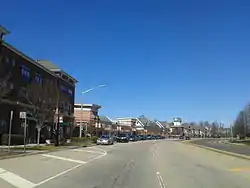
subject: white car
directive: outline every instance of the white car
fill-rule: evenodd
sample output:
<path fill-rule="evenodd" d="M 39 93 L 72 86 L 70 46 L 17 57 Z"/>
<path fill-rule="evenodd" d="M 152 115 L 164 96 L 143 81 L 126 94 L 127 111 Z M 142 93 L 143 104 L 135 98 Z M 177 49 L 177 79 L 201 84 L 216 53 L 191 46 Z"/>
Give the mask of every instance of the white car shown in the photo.
<path fill-rule="evenodd" d="M 111 136 L 107 135 L 102 135 L 97 141 L 97 145 L 109 145 L 114 144 L 114 140 Z"/>

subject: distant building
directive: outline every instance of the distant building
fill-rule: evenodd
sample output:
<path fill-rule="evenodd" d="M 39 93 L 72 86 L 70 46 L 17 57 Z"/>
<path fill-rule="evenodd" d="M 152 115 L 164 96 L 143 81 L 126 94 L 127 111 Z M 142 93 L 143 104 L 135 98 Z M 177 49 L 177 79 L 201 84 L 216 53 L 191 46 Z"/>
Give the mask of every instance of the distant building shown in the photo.
<path fill-rule="evenodd" d="M 82 104 L 84 105 L 78 104 L 74 104 L 74 113 L 76 126 L 80 127 L 81 121 L 83 124 L 87 123 L 88 125 L 88 127 L 95 126 L 95 124 L 98 120 L 99 116 L 98 115 L 99 109 L 101 109 L 101 106 L 96 104 Z"/>
<path fill-rule="evenodd" d="M 178 117 L 174 118 L 173 119 L 173 125 L 176 126 L 180 126 L 182 123 L 182 119 Z"/>
<path fill-rule="evenodd" d="M 128 117 L 124 117 L 126 118 L 117 118 L 116 121 L 117 125 L 118 123 L 118 127 L 120 127 L 122 133 L 123 132 L 135 132 L 136 130 L 136 118 Z"/>

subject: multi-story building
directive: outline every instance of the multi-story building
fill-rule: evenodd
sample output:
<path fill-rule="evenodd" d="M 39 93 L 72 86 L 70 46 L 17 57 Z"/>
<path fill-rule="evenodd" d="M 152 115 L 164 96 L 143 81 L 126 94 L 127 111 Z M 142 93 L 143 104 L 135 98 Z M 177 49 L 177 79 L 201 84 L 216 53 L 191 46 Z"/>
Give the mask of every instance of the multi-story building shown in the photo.
<path fill-rule="evenodd" d="M 1 48 L 0 75 L 0 135 L 8 133 L 9 129 L 11 115 L 11 111 L 13 112 L 12 121 L 12 134 L 23 135 L 24 130 L 23 121 L 19 116 L 22 111 L 27 113 L 27 139 L 34 142 L 37 134 L 37 126 L 39 123 L 41 128 L 44 126 L 41 137 L 44 138 L 49 137 L 54 127 L 54 115 L 59 107 L 61 113 L 58 114 L 65 116 L 70 116 L 68 123 L 68 125 L 72 125 L 73 119 L 72 119 L 74 111 L 72 107 L 74 103 L 74 93 L 76 80 L 70 76 L 66 79 L 54 72 L 44 65 L 29 57 L 19 50 L 4 41 L 1 41 Z M 65 85 L 68 86 L 67 92 L 63 89 Z M 44 125 L 45 122 L 48 125 Z"/>
<path fill-rule="evenodd" d="M 74 110 L 75 90 L 75 85 L 77 82 L 77 80 L 68 74 L 56 65 L 50 61 L 41 60 L 37 60 L 38 63 L 52 72 L 56 76 L 57 80 L 57 86 L 59 90 L 58 97 L 57 95 L 58 100 L 58 104 L 57 105 L 59 112 L 60 121 L 61 133 L 67 136 L 68 137 L 73 130 L 72 130 L 74 122 Z"/>
<path fill-rule="evenodd" d="M 94 104 L 74 104 L 74 108 L 75 122 L 76 128 L 74 132 L 74 136 L 76 136 L 77 132 L 78 132 L 81 124 L 84 132 L 86 131 L 85 129 L 87 128 L 87 132 L 91 134 L 96 134 L 94 133 L 97 127 L 98 129 L 99 127 L 99 119 L 98 112 L 101 107 L 100 105 Z"/>
<path fill-rule="evenodd" d="M 119 131 L 124 132 L 135 132 L 136 130 L 136 124 L 137 120 L 136 118 L 126 117 L 128 118 L 124 117 L 126 118 L 117 118 L 116 121 L 118 125 L 119 125 L 121 130 Z"/>

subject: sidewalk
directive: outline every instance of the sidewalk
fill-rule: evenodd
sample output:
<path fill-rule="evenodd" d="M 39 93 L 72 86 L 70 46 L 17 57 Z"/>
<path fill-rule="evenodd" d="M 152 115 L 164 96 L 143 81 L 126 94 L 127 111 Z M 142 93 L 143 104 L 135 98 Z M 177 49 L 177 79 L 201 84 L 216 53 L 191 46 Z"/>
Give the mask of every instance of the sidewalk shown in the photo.
<path fill-rule="evenodd" d="M 24 147 L 24 145 L 11 145 L 10 148 L 13 148 L 18 147 L 16 148 Z M 0 150 L 3 149 L 8 149 L 8 146 L 6 145 L 0 145 Z M 26 147 L 30 147 L 37 146 L 37 144 L 27 144 Z M 45 146 L 45 144 L 39 144 L 39 146 Z"/>

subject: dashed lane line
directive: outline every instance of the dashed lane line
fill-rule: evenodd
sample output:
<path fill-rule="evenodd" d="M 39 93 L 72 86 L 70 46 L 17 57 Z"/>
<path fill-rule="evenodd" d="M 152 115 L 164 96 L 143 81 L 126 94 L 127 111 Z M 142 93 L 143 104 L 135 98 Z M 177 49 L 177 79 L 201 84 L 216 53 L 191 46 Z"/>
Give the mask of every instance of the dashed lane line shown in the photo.
<path fill-rule="evenodd" d="M 72 150 L 78 152 L 84 152 L 98 154 L 104 154 L 104 152 L 102 152 L 90 150 L 76 149 Z"/>
<path fill-rule="evenodd" d="M 163 179 L 160 173 L 161 172 L 158 172 L 156 173 L 157 179 L 159 183 L 160 188 L 166 188 L 165 184 L 164 183 Z"/>

